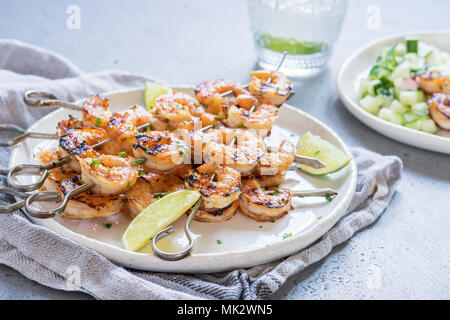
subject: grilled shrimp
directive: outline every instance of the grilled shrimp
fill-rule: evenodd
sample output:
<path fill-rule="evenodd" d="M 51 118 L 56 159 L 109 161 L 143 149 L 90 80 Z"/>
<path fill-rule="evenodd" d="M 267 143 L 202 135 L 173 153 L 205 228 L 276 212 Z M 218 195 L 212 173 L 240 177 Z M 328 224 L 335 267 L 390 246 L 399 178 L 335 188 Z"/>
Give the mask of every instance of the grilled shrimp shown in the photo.
<path fill-rule="evenodd" d="M 107 133 L 104 129 L 98 128 L 82 128 L 79 127 L 70 129 L 60 137 L 59 144 L 62 150 L 68 155 L 75 155 L 82 156 L 87 155 L 91 151 L 93 146 L 108 139 L 109 137 Z"/>
<path fill-rule="evenodd" d="M 279 72 L 271 71 L 262 70 L 251 72 L 251 80 L 249 86 L 249 92 L 259 99 L 263 101 L 268 101 L 271 105 L 279 106 L 285 102 L 291 93 L 292 85 L 288 79 L 285 75 Z"/>
<path fill-rule="evenodd" d="M 184 189 L 184 181 L 180 178 L 178 170 L 168 174 L 164 174 L 148 172 L 141 176 L 141 179 L 138 179 L 136 184 L 131 187 L 126 193 L 126 197 L 130 216 L 134 218 L 138 214 L 155 201 L 160 193 L 169 193 Z"/>
<path fill-rule="evenodd" d="M 68 201 L 65 211 L 60 217 L 67 219 L 80 219 L 109 216 L 121 212 L 123 208 L 123 199 L 118 195 L 97 195 L 89 191 L 81 194 Z M 65 179 L 61 181 L 58 189 L 64 197 L 69 192 L 82 184 L 80 176 L 75 176 L 71 179 Z"/>
<path fill-rule="evenodd" d="M 108 109 L 109 107 L 109 100 L 105 98 L 98 96 L 91 96 L 84 102 L 83 107 L 83 122 L 85 126 L 95 127 L 106 128 L 112 114 Z"/>
<path fill-rule="evenodd" d="M 191 110 L 195 112 L 200 112 L 200 105 L 195 98 L 187 94 L 174 92 L 175 93 L 167 94 L 158 97 L 155 102 L 155 112 L 160 116 L 176 123 L 181 123 L 179 122 L 190 120 L 192 116 L 191 114 Z"/>
<path fill-rule="evenodd" d="M 259 176 L 271 176 L 279 174 L 286 171 L 289 166 L 291 165 L 295 158 L 295 149 L 293 144 L 287 140 L 283 140 L 280 145 L 279 150 L 272 152 L 266 152 L 259 162 L 257 168 L 256 166 L 255 174 Z"/>
<path fill-rule="evenodd" d="M 185 143 L 179 139 L 172 133 L 165 131 L 152 131 L 136 135 L 136 141 L 133 146 L 133 153 L 136 158 L 145 158 L 144 167 L 150 170 L 166 171 L 174 168 L 183 162 L 184 155 L 187 151 Z"/>
<path fill-rule="evenodd" d="M 439 93 L 435 93 L 429 101 L 428 103 L 430 115 L 433 120 L 442 128 L 446 130 L 450 130 L 450 95 L 446 94 Z"/>
<path fill-rule="evenodd" d="M 134 185 L 126 192 L 126 196 L 129 212 L 131 217 L 135 217 L 147 207 L 155 201 L 155 197 L 154 192 L 150 183 L 143 179 L 138 179 L 135 185 Z"/>
<path fill-rule="evenodd" d="M 73 170 L 72 166 L 64 165 L 50 170 L 47 178 L 44 183 L 45 189 L 53 190 L 57 190 L 58 185 L 62 180 L 66 179 L 70 179 L 78 173 L 74 170 Z M 39 155 L 38 159 L 41 164 L 47 164 L 53 162 L 51 161 L 56 161 L 61 158 L 61 150 L 46 150 Z"/>
<path fill-rule="evenodd" d="M 206 131 L 202 131 L 200 127 L 200 122 L 195 122 L 191 121 L 186 121 L 179 124 L 174 132 L 174 133 L 179 139 L 183 140 L 188 147 L 190 147 L 191 154 L 191 158 L 194 162 L 194 164 L 202 164 L 202 152 L 204 145 L 210 142 L 221 142 L 221 134 L 219 130 L 214 129 L 210 129 Z"/>
<path fill-rule="evenodd" d="M 426 92 L 428 94 L 441 93 L 446 94 L 450 94 L 450 77 L 445 77 L 433 78 L 430 73 L 425 75 L 416 75 L 415 79 L 419 86 L 419 88 Z"/>
<path fill-rule="evenodd" d="M 57 138 L 60 139 L 62 135 L 68 131 L 70 129 L 78 127 L 80 128 L 84 126 L 83 122 L 77 118 L 69 114 L 69 118 L 65 120 L 60 121 L 57 125 L 56 132 Z"/>
<path fill-rule="evenodd" d="M 228 110 L 227 125 L 230 127 L 242 127 L 250 129 L 267 129 L 266 134 L 263 134 L 263 136 L 267 135 L 267 134 L 278 119 L 278 109 L 270 104 L 259 104 L 252 113 L 247 110 L 233 106 Z"/>
<path fill-rule="evenodd" d="M 114 195 L 115 196 L 94 195 L 90 190 L 69 201 L 64 214 L 60 215 L 64 218 L 69 219 L 80 219 L 96 217 L 102 217 L 112 215 L 121 211 L 123 202 L 118 196 Z M 59 191 L 62 197 L 63 197 L 71 190 L 81 185 L 80 176 L 75 172 L 68 169 L 64 166 L 53 169 L 49 171 L 49 175 L 45 181 L 42 190 Z M 58 151 L 46 151 L 40 154 L 39 159 L 41 163 L 46 164 L 56 160 L 59 158 Z"/>
<path fill-rule="evenodd" d="M 69 166 L 74 171 L 80 173 L 81 169 L 76 156 L 83 157 L 89 156 L 94 157 L 98 155 L 98 152 L 91 147 L 109 138 L 108 135 L 104 129 L 98 128 L 84 128 L 76 127 L 70 129 L 60 137 L 59 144 L 59 153 L 60 157 L 71 156 L 71 161 L 65 166 Z"/>
<path fill-rule="evenodd" d="M 229 167 L 220 167 L 216 165 L 203 164 L 196 169 L 192 170 L 185 180 L 185 187 L 196 190 L 201 193 L 203 200 L 202 206 L 196 216 L 196 220 L 207 222 L 214 222 L 228 220 L 234 215 L 237 208 L 237 203 L 240 193 L 241 178 L 239 172 Z"/>
<path fill-rule="evenodd" d="M 194 91 L 198 101 L 207 107 L 208 112 L 220 115 L 224 115 L 224 103 L 228 101 L 233 101 L 233 98 L 221 95 L 229 91 L 230 91 L 234 94 L 236 103 L 240 106 L 246 109 L 250 109 L 257 101 L 242 85 L 236 82 L 227 80 L 214 80 L 212 81 L 206 81 L 198 85 Z"/>
<path fill-rule="evenodd" d="M 248 175 L 256 166 L 260 158 L 264 155 L 265 149 L 265 144 L 261 137 L 254 133 L 247 130 L 226 128 L 220 131 L 223 143 L 210 142 L 205 145 L 203 149 L 203 157 L 206 163 L 214 163 L 219 165 L 223 165 L 231 167 L 237 170 L 243 175 Z M 230 144 L 236 138 L 236 143 Z"/>
<path fill-rule="evenodd" d="M 285 180 L 286 175 L 287 171 L 281 171 L 281 172 L 274 175 L 267 175 L 255 176 L 255 177 L 262 188 L 273 187 L 275 187 L 281 185 Z"/>
<path fill-rule="evenodd" d="M 124 158 L 119 156 L 109 155 L 99 155 L 96 157 L 77 157 L 81 167 L 81 178 L 84 183 L 92 182 L 96 185 L 91 191 L 97 194 L 108 195 L 118 194 L 127 190 L 136 183 L 138 173 L 136 167 L 133 166 L 133 160 L 129 158 Z"/>
<path fill-rule="evenodd" d="M 266 193 L 257 180 L 253 177 L 246 179 L 242 179 L 241 195 L 239 199 L 241 211 L 246 215 L 258 221 L 273 221 L 283 216 L 290 210 L 291 206 L 292 190 L 280 188 L 273 190 L 273 193 Z"/>
<path fill-rule="evenodd" d="M 139 132 L 137 128 L 146 124 L 150 124 L 153 120 L 153 116 L 147 111 L 143 108 L 139 106 L 133 106 L 133 107 L 123 111 L 113 113 L 106 129 L 110 136 L 114 138 L 116 142 L 119 146 L 121 150 L 131 154 L 132 151 L 133 143 L 135 143 L 135 137 Z"/>

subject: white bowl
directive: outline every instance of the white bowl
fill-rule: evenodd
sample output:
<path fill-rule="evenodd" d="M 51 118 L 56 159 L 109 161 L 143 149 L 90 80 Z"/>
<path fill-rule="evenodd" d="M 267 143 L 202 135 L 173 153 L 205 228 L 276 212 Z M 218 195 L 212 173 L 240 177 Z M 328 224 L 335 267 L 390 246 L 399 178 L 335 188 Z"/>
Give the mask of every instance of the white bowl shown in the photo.
<path fill-rule="evenodd" d="M 376 59 L 381 53 L 383 48 L 397 41 L 402 41 L 407 36 L 414 36 L 420 40 L 444 50 L 450 52 L 450 31 L 428 31 L 426 32 L 419 32 L 409 33 L 383 38 L 370 43 L 357 50 L 345 60 L 341 67 L 337 77 L 337 88 L 342 101 L 348 110 L 356 117 L 365 124 L 374 130 L 390 138 L 409 145 L 424 149 L 443 153 L 450 154 L 450 132 L 440 129 L 436 135 L 423 132 L 412 129 L 383 120 L 371 114 L 363 109 L 359 104 L 359 95 L 358 91 L 359 85 L 361 79 L 367 77 L 369 70 L 374 64 Z"/>

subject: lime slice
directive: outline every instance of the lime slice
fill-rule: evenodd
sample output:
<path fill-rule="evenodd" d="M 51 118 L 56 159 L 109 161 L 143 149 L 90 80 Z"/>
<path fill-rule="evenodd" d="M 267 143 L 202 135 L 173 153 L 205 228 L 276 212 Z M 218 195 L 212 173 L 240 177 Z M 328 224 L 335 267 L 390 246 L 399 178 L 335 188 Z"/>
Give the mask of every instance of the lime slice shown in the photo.
<path fill-rule="evenodd" d="M 169 87 L 163 86 L 163 85 L 152 82 L 145 82 L 145 103 L 147 110 L 148 110 L 152 109 L 155 105 L 155 101 L 159 96 L 172 93 L 172 89 Z"/>
<path fill-rule="evenodd" d="M 299 165 L 302 171 L 306 172 L 313 175 L 322 175 L 332 173 L 340 170 L 350 163 L 351 159 L 347 154 L 329 142 L 308 132 L 301 136 L 297 144 L 297 154 L 300 155 L 316 158 L 326 164 L 326 167 L 320 169 L 316 169 L 305 165 Z"/>
<path fill-rule="evenodd" d="M 180 217 L 190 208 L 196 203 L 200 196 L 199 192 L 192 190 L 181 190 L 169 194 L 157 201 L 153 203 L 145 209 L 137 216 L 133 219 L 122 236 L 122 242 L 127 250 L 136 251 L 148 243 L 156 233 L 168 226 Z"/>

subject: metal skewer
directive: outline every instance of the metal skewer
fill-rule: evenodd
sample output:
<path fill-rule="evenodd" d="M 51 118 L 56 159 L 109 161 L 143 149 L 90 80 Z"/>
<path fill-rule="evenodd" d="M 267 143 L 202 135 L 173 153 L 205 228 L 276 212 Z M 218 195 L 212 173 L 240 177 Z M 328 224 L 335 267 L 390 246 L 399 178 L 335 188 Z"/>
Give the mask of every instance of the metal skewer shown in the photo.
<path fill-rule="evenodd" d="M 322 189 L 302 190 L 292 190 L 293 194 L 291 195 L 294 197 L 314 197 L 329 196 L 333 196 L 338 194 L 339 193 L 335 190 L 330 188 L 322 188 Z M 266 190 L 265 193 L 269 194 L 273 194 L 276 189 L 274 190 Z"/>
<path fill-rule="evenodd" d="M 0 146 L 5 147 L 9 147 L 17 144 L 27 138 L 50 139 L 56 139 L 56 134 L 40 133 L 31 132 L 24 130 L 18 126 L 17 126 L 13 124 L 0 124 L 0 132 L 5 131 L 12 131 L 17 132 L 18 135 L 10 140 L 6 141 L 2 140 L 0 140 Z"/>
<path fill-rule="evenodd" d="M 190 230 L 190 226 L 200 207 L 203 201 L 201 197 L 200 198 L 191 210 L 191 211 L 187 220 L 184 228 L 186 236 L 189 242 L 187 248 L 178 252 L 167 252 L 160 250 L 157 246 L 157 242 L 161 239 L 168 236 L 176 231 L 172 225 L 160 231 L 153 237 L 152 242 L 152 248 L 155 254 L 160 258 L 164 260 L 173 261 L 182 259 L 189 255 L 193 248 L 194 244 L 193 236 Z"/>
<path fill-rule="evenodd" d="M 280 69 L 288 53 L 286 52 L 288 51 L 284 51 L 282 55 L 282 57 L 275 71 L 276 72 Z M 226 96 L 233 93 L 232 89 L 221 94 L 219 95 L 222 97 Z M 244 87 L 242 88 L 246 89 L 249 87 L 249 83 L 248 83 L 242 86 Z M 270 83 L 272 79 L 270 76 L 266 82 Z M 250 111 L 251 112 L 254 110 Z"/>
<path fill-rule="evenodd" d="M 67 101 L 59 100 L 54 94 L 47 92 L 32 90 L 25 92 L 24 97 L 24 102 L 30 106 L 35 107 L 61 107 L 79 111 L 83 111 L 83 107 L 77 104 L 68 102 Z"/>

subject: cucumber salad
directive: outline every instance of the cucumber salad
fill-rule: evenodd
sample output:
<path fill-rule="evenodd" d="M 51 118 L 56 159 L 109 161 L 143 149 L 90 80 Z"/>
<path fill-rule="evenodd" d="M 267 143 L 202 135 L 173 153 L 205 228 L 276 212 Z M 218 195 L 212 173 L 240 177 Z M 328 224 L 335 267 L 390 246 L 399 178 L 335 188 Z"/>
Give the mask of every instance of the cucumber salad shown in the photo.
<path fill-rule="evenodd" d="M 431 74 L 434 78 L 450 74 L 450 61 L 449 54 L 416 39 L 406 39 L 401 42 L 397 42 L 383 50 L 366 78 L 362 79 L 360 85 L 360 106 L 368 112 L 384 120 L 413 129 L 435 134 L 439 131 L 437 126 L 430 116 L 427 103 L 428 99 L 427 94 L 421 90 L 415 80 L 416 76 L 424 74 Z"/>

